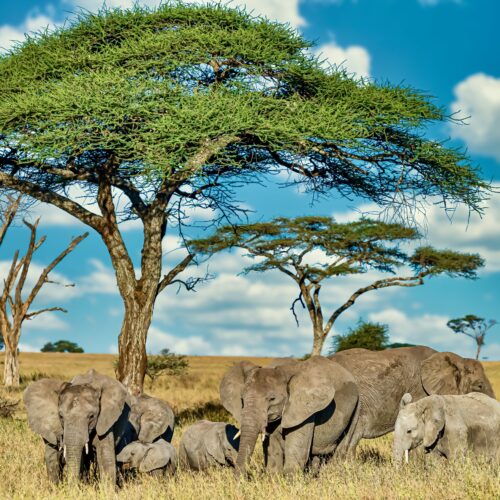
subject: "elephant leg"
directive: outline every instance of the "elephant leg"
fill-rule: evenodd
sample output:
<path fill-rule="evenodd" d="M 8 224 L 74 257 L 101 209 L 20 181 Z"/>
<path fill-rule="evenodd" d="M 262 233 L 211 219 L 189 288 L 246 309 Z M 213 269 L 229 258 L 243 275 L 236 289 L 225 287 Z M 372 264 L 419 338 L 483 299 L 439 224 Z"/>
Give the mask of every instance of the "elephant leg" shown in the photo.
<path fill-rule="evenodd" d="M 45 441 L 45 451 L 44 455 L 48 477 L 50 481 L 54 483 L 58 483 L 61 479 L 62 472 L 61 461 L 61 452 L 55 447 L 49 443 Z"/>
<path fill-rule="evenodd" d="M 283 472 L 284 464 L 284 442 L 280 431 L 276 430 L 268 436 L 268 438 L 264 444 L 265 467 L 268 472 L 277 473 Z"/>
<path fill-rule="evenodd" d="M 360 404 L 358 403 L 349 424 L 347 432 L 342 436 L 334 454 L 334 458 L 340 460 L 351 459 L 355 459 L 356 455 L 356 449 L 359 442 L 362 438 L 364 433 L 363 425 L 359 418 L 360 410 Z"/>
<path fill-rule="evenodd" d="M 112 484 L 116 484 L 116 459 L 113 432 L 109 432 L 102 437 L 96 436 L 94 441 L 97 455 L 97 462 L 100 478 L 102 480 L 110 481 Z"/>
<path fill-rule="evenodd" d="M 293 429 L 284 431 L 285 438 L 284 445 L 284 468 L 283 472 L 286 474 L 291 474 L 304 470 L 307 463 L 310 457 L 314 430 L 314 421 L 312 417 Z"/>

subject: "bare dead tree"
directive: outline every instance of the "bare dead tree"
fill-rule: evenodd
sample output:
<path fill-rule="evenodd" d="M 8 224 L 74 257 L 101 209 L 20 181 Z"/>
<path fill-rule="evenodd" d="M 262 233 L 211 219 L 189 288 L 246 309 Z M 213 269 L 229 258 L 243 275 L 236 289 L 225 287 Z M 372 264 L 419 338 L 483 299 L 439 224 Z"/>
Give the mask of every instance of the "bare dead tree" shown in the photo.
<path fill-rule="evenodd" d="M 10 226 L 14 220 L 19 209 L 21 201 L 21 196 L 15 198 L 7 196 L 5 201 L 2 205 L 0 209 L 0 247 Z"/>
<path fill-rule="evenodd" d="M 88 233 L 83 234 L 73 239 L 70 243 L 41 273 L 32 289 L 27 295 L 23 293 L 34 253 L 42 246 L 46 239 L 45 235 L 37 241 L 37 229 L 40 218 L 32 224 L 24 220 L 24 224 L 28 227 L 31 233 L 30 239 L 26 253 L 21 259 L 19 255 L 19 249 L 15 252 L 9 271 L 4 281 L 4 286 L 0 301 L 0 327 L 5 346 L 4 386 L 19 386 L 19 371 L 18 348 L 23 322 L 48 311 L 68 312 L 60 307 L 51 307 L 30 311 L 33 302 L 44 285 L 50 282 L 49 275 L 53 270 L 81 241 L 87 237 Z"/>

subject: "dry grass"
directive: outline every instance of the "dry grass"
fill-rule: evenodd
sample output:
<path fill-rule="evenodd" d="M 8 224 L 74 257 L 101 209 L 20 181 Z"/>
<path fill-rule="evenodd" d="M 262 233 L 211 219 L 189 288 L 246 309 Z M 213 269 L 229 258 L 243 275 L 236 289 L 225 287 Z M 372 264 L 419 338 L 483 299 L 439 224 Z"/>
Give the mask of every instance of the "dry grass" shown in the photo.
<path fill-rule="evenodd" d="M 398 470 L 390 462 L 392 436 L 362 442 L 356 462 L 330 463 L 322 469 L 317 478 L 303 473 L 291 478 L 264 475 L 261 471 L 258 456 L 250 480 L 235 480 L 229 470 L 215 470 L 205 474 L 180 471 L 171 480 L 160 480 L 144 477 L 128 483 L 118 492 L 108 485 L 102 484 L 72 486 L 64 485 L 53 487 L 48 483 L 44 467 L 42 441 L 27 428 L 23 406 L 12 419 L 0 419 L 0 498 L 19 499 L 106 499 L 156 499 L 161 498 L 196 499 L 301 499 L 354 498 L 358 499 L 379 498 L 443 498 L 450 499 L 473 498 L 500 498 L 500 472 L 498 466 L 472 459 L 458 463 L 435 462 L 413 463 Z M 169 401 L 175 409 L 179 424 L 174 435 L 174 444 L 177 445 L 183 426 L 199 418 L 222 419 L 229 418 L 218 402 L 218 383 L 225 370 L 240 358 L 214 357 L 190 357 L 189 374 L 167 381 L 160 381 L 151 393 Z M 113 355 L 47 354 L 21 354 L 21 371 L 25 382 L 45 375 L 67 379 L 91 367 L 109 375 L 113 374 Z M 500 363 L 485 363 L 486 370 L 497 394 L 500 394 Z M 21 398 L 21 392 L 0 390 L 0 396 L 15 402 Z M 262 365 L 267 363 L 266 358 L 254 360 Z"/>

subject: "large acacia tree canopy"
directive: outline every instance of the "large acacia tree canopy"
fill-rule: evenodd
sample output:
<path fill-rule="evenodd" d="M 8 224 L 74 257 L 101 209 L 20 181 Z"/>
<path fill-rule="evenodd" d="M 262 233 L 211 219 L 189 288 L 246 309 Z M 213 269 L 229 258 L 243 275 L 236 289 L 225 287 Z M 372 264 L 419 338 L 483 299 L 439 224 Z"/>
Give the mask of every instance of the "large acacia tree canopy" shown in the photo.
<path fill-rule="evenodd" d="M 97 14 L 82 13 L 77 20 L 52 32 L 35 34 L 0 57 L 0 170 L 10 175 L 31 180 L 48 187 L 66 185 L 71 181 L 93 181 L 81 171 L 100 168 L 111 154 L 118 169 L 113 181 L 120 188 L 127 189 L 121 179 L 170 179 L 181 186 L 198 187 L 197 195 L 214 188 L 224 176 L 288 168 L 312 189 L 322 192 L 335 188 L 345 195 L 362 195 L 383 204 L 392 202 L 399 195 L 439 196 L 443 201 L 463 203 L 477 210 L 489 188 L 464 154 L 422 136 L 430 123 L 448 120 L 444 110 L 434 105 L 429 97 L 411 88 L 371 82 L 360 82 L 344 72 L 324 69 L 308 50 L 311 44 L 290 28 L 225 6 L 191 6 L 169 2 L 158 9 L 104 10 Z M 66 172 L 80 172 L 77 180 Z"/>

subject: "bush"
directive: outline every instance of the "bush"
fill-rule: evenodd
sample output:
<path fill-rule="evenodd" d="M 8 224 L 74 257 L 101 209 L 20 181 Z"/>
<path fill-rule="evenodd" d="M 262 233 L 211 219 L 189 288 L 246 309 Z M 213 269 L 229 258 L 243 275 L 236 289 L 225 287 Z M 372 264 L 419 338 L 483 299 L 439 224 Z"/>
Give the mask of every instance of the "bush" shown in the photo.
<path fill-rule="evenodd" d="M 41 349 L 41 352 L 61 352 L 78 353 L 82 353 L 85 351 L 77 344 L 73 342 L 65 340 L 60 340 L 53 343 L 49 342 L 44 345 Z"/>
<path fill-rule="evenodd" d="M 146 370 L 146 375 L 150 380 L 150 387 L 151 389 L 157 379 L 162 376 L 178 376 L 187 373 L 189 363 L 185 356 L 176 354 L 169 351 L 169 349 L 162 349 L 159 355 L 148 355 Z"/>
<path fill-rule="evenodd" d="M 346 334 L 336 336 L 332 339 L 330 354 L 344 350 L 354 348 L 363 348 L 371 350 L 384 350 L 387 346 L 389 340 L 388 331 L 388 325 L 360 320 L 355 328 L 350 328 Z"/>
<path fill-rule="evenodd" d="M 19 402 L 10 401 L 1 397 L 0 398 L 0 418 L 11 418 L 16 411 L 18 407 Z"/>

